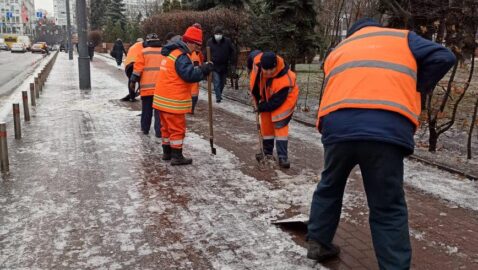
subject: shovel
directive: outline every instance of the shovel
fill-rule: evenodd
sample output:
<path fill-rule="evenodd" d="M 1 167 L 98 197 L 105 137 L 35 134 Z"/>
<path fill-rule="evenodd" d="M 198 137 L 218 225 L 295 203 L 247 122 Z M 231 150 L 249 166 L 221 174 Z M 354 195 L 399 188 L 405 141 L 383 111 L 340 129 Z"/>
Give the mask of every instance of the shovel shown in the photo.
<path fill-rule="evenodd" d="M 256 155 L 256 159 L 259 163 L 260 165 L 264 166 L 266 162 L 266 158 L 264 152 L 263 143 L 263 139 L 261 131 L 260 124 L 259 114 L 256 102 L 253 99 L 252 101 L 252 105 L 253 105 L 256 116 L 256 124 L 258 136 L 260 153 L 257 153 Z"/>
<path fill-rule="evenodd" d="M 309 219 L 310 218 L 306 215 L 304 214 L 300 214 L 289 218 L 280 219 L 271 221 L 271 225 L 272 224 L 288 228 L 294 228 L 297 230 L 307 232 L 307 227 Z"/>

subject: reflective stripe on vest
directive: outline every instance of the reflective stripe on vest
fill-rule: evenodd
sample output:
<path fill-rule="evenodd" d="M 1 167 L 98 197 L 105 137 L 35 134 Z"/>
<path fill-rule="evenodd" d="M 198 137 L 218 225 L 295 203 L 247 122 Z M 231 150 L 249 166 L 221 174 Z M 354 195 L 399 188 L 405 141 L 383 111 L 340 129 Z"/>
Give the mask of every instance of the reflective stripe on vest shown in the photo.
<path fill-rule="evenodd" d="M 352 41 L 356 40 L 370 37 L 383 36 L 392 36 L 405 38 L 406 37 L 405 33 L 398 32 L 392 31 L 381 31 L 377 32 L 369 33 L 346 39 L 336 46 L 334 49 L 337 49 L 342 46 Z"/>
<path fill-rule="evenodd" d="M 192 109 L 192 100 L 175 100 L 166 98 L 156 95 L 154 95 L 154 97 L 153 104 L 159 107 L 163 107 L 168 108 L 174 110 L 183 110 Z"/>
<path fill-rule="evenodd" d="M 172 146 L 175 145 L 182 145 L 183 144 L 183 140 L 171 140 L 170 143 Z"/>
<path fill-rule="evenodd" d="M 334 68 L 326 78 L 324 83 L 324 87 L 326 87 L 328 80 L 332 77 L 348 69 L 353 68 L 367 67 L 368 68 L 377 68 L 386 69 L 403 73 L 409 76 L 415 80 L 417 79 L 417 75 L 415 71 L 406 66 L 398 64 L 383 61 L 369 60 L 364 60 L 360 61 L 355 61 L 344 64 Z"/>
<path fill-rule="evenodd" d="M 272 117 L 272 121 L 275 122 L 279 121 L 285 118 L 294 112 L 294 108 L 290 108 L 292 109 L 289 109 L 277 115 L 273 116 Z"/>
<path fill-rule="evenodd" d="M 418 121 L 419 115 L 416 114 L 411 111 L 406 107 L 400 104 L 390 101 L 384 100 L 362 99 L 346 99 L 339 101 L 324 107 L 320 110 L 327 110 L 335 106 L 343 104 L 368 104 L 383 105 L 397 108 L 402 110 L 406 112 L 411 116 Z"/>
<path fill-rule="evenodd" d="M 155 88 L 156 83 L 155 85 L 155 83 L 150 83 L 152 84 L 142 84 L 140 85 L 140 89 L 142 89 Z"/>
<path fill-rule="evenodd" d="M 319 109 L 317 120 L 318 126 L 321 117 L 337 110 L 350 108 L 363 109 L 380 109 L 395 112 L 407 117 L 416 127 L 419 123 L 418 118 L 420 111 L 420 93 L 416 90 L 417 70 L 416 61 L 408 45 L 408 31 L 376 27 L 364 27 L 338 45 L 329 55 L 325 62 L 324 68 L 326 76 L 324 82 L 324 92 Z"/>
<path fill-rule="evenodd" d="M 288 141 L 288 137 L 286 136 L 279 136 L 275 138 L 277 142 L 278 141 Z"/>

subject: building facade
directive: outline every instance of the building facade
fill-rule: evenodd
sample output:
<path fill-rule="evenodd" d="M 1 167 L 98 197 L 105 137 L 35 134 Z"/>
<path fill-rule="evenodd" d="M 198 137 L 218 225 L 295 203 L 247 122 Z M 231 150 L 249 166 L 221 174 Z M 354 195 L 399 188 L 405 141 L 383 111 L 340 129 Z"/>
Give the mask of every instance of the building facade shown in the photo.
<path fill-rule="evenodd" d="M 35 11 L 34 6 L 34 0 L 0 0 L 0 34 L 32 35 L 34 28 Z"/>
<path fill-rule="evenodd" d="M 66 0 L 54 0 L 53 2 L 54 8 L 55 24 L 61 26 L 66 26 L 67 24 L 66 7 Z M 75 0 L 71 0 L 69 1 L 70 5 L 70 16 L 72 28 L 76 28 L 76 2 Z"/>

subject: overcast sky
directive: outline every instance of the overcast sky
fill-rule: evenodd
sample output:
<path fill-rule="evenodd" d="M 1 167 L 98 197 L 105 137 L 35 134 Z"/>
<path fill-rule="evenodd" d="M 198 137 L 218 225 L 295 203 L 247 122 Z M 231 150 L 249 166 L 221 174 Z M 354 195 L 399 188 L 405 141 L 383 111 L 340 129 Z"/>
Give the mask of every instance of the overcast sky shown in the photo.
<path fill-rule="evenodd" d="M 35 5 L 35 9 L 44 9 L 48 11 L 50 13 L 48 13 L 51 17 L 53 14 L 53 0 L 34 0 Z"/>

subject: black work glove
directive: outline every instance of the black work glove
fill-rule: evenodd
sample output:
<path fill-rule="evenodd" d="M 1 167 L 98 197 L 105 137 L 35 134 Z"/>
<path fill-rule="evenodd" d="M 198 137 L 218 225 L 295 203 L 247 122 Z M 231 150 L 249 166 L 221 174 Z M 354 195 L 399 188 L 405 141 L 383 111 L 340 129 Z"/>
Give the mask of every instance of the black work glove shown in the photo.
<path fill-rule="evenodd" d="M 266 102 L 262 102 L 264 101 L 260 102 L 259 103 L 257 107 L 257 111 L 259 112 L 263 112 L 265 111 L 264 109 L 266 105 Z"/>
<path fill-rule="evenodd" d="M 136 82 L 132 81 L 131 81 L 128 83 L 128 87 L 130 94 L 135 92 L 136 86 Z"/>
<path fill-rule="evenodd" d="M 209 75 L 213 70 L 214 66 L 212 62 L 207 62 L 203 63 L 200 67 L 200 68 L 204 75 L 205 76 Z"/>
<path fill-rule="evenodd" d="M 135 83 L 140 81 L 140 76 L 137 75 L 133 73 L 130 78 L 130 82 L 134 82 Z"/>

